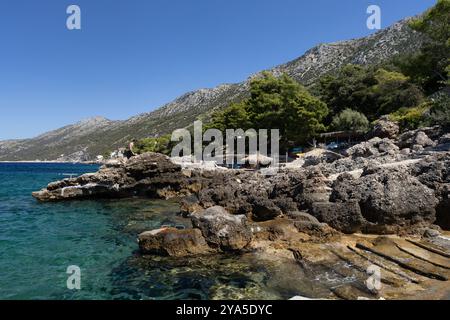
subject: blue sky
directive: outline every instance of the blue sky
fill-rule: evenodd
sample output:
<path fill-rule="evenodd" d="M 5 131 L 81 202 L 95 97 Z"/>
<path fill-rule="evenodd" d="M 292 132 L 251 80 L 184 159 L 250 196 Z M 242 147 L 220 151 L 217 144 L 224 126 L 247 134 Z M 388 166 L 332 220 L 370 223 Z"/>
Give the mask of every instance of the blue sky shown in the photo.
<path fill-rule="evenodd" d="M 246 79 L 250 74 L 294 59 L 316 44 L 359 37 L 372 33 L 366 26 L 366 8 L 373 3 L 382 8 L 382 26 L 385 27 L 400 19 L 420 13 L 434 4 L 436 0 L 312 0 L 117 0 L 113 1 L 103 0 L 0 0 L 0 139 L 25 138 L 93 116 L 100 115 L 116 120 L 152 110 L 188 91 Z M 79 5 L 82 12 L 82 30 L 69 31 L 66 27 L 66 8 L 71 4 Z"/>

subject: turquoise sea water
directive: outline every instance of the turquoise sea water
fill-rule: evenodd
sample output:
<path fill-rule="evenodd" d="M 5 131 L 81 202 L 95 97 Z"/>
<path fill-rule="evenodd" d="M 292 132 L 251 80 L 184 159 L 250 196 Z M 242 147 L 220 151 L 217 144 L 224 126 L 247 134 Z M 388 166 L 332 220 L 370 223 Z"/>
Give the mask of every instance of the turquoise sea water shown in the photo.
<path fill-rule="evenodd" d="M 155 201 L 143 199 L 131 199 L 92 201 L 78 201 L 55 203 L 39 203 L 31 196 L 31 192 L 43 188 L 48 182 L 62 179 L 66 173 L 79 175 L 83 173 L 97 171 L 97 166 L 65 164 L 11 164 L 1 163 L 0 168 L 0 299 L 137 299 L 208 298 L 213 283 L 208 278 L 209 261 L 196 260 L 182 261 L 159 258 L 142 258 L 137 253 L 136 237 L 139 232 L 171 223 L 187 223 L 177 216 L 177 204 L 166 201 Z M 66 284 L 68 275 L 66 272 L 69 265 L 78 265 L 81 269 L 81 290 L 68 290 Z"/>
<path fill-rule="evenodd" d="M 233 299 L 243 298 L 252 299 L 284 299 L 299 294 L 310 296 L 320 296 L 326 293 L 321 291 L 316 279 L 306 279 L 297 266 L 284 263 L 264 263 L 256 261 L 253 255 L 194 257 L 180 259 L 138 255 L 136 238 L 140 232 L 160 227 L 164 224 L 188 224 L 189 220 L 177 216 L 179 207 L 175 202 L 143 199 L 91 200 L 50 203 L 38 203 L 30 193 L 40 189 L 50 182 L 64 178 L 66 173 L 79 175 L 83 173 L 97 171 L 97 166 L 70 164 L 14 164 L 0 163 L 0 299 L 218 299 L 222 298 Z M 67 290 L 67 266 L 75 265 L 81 267 L 81 290 Z"/>

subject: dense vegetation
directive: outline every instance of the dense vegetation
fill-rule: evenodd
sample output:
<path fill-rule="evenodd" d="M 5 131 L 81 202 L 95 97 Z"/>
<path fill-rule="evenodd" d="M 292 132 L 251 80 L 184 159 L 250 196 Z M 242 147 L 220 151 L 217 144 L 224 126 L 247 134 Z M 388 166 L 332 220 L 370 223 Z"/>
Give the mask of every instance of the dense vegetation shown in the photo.
<path fill-rule="evenodd" d="M 450 60 L 449 54 L 450 50 L 450 0 L 438 0 L 437 4 L 422 16 L 412 21 L 410 25 L 413 29 L 425 35 L 427 39 L 421 51 L 413 55 L 398 59 L 397 64 L 401 69 L 403 73 L 412 79 L 412 81 L 422 87 L 427 94 L 431 94 L 443 88 L 444 86 L 449 84 Z"/>
<path fill-rule="evenodd" d="M 371 121 L 375 120 L 380 116 L 391 113 L 401 108 L 413 107 L 419 104 L 424 98 L 423 94 L 420 88 L 411 82 L 408 77 L 398 72 L 386 70 L 382 68 L 367 67 L 352 65 L 348 65 L 343 68 L 336 74 L 323 77 L 320 81 L 318 92 L 319 96 L 330 108 L 331 112 L 330 116 L 336 115 L 347 108 L 350 108 L 362 113 Z"/>
<path fill-rule="evenodd" d="M 400 122 L 401 126 L 406 129 L 416 128 L 420 126 L 437 124 L 445 126 L 450 126 L 450 93 L 449 88 L 450 82 L 449 78 L 450 72 L 450 0 L 438 0 L 437 4 L 422 16 L 414 20 L 410 23 L 410 27 L 426 36 L 426 41 L 419 53 L 412 55 L 399 57 L 393 61 L 393 65 L 395 66 L 409 78 L 411 82 L 420 87 L 423 92 L 431 97 L 417 106 L 410 108 L 401 108 L 392 114 L 391 118 Z"/>

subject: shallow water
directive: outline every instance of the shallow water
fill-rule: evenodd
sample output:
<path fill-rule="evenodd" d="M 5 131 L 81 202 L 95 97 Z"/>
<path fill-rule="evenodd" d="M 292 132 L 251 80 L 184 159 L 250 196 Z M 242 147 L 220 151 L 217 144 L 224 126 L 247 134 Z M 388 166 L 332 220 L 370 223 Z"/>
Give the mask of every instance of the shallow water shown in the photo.
<path fill-rule="evenodd" d="M 138 233 L 167 224 L 189 224 L 188 220 L 177 216 L 178 206 L 175 202 L 142 199 L 92 200 L 51 203 L 39 203 L 31 197 L 31 192 L 40 189 L 50 182 L 64 178 L 64 173 L 79 174 L 96 171 L 98 166 L 66 164 L 2 164 L 0 166 L 0 299 L 243 299 L 286 299 L 295 295 L 315 297 L 327 296 L 327 286 L 336 279 L 324 277 L 306 276 L 297 265 L 280 261 L 261 262 L 252 254 L 187 258 L 143 257 L 138 254 L 136 238 Z M 66 270 L 71 264 L 81 267 L 81 290 L 69 290 L 66 285 L 67 277 Z"/>

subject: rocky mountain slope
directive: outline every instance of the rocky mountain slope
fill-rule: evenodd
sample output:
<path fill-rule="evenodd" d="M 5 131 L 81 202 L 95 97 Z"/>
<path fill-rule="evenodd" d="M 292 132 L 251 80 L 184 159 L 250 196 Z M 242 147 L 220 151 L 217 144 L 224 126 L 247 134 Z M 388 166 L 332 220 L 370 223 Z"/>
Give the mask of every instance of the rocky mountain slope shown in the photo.
<path fill-rule="evenodd" d="M 248 93 L 248 83 L 254 75 L 247 80 L 237 84 L 224 84 L 212 89 L 202 89 L 188 93 L 152 112 L 139 115 L 124 121 L 112 121 L 97 117 L 44 134 L 32 139 L 0 141 L 0 161 L 11 160 L 54 160 L 77 161 L 91 159 L 97 155 L 106 153 L 118 147 L 125 146 L 127 142 L 134 138 L 141 138 L 169 133 L 178 128 L 182 128 L 192 124 L 195 119 L 207 117 L 212 111 L 227 106 L 232 102 L 242 100 Z M 407 26 L 407 19 L 395 24 L 368 37 L 328 44 L 321 44 L 308 51 L 302 56 L 290 62 L 275 67 L 269 70 L 276 74 L 286 73 L 303 84 L 310 85 L 321 76 L 331 72 L 346 64 L 376 64 L 387 60 L 398 54 L 413 52 L 419 48 L 422 42 L 421 37 Z"/>

